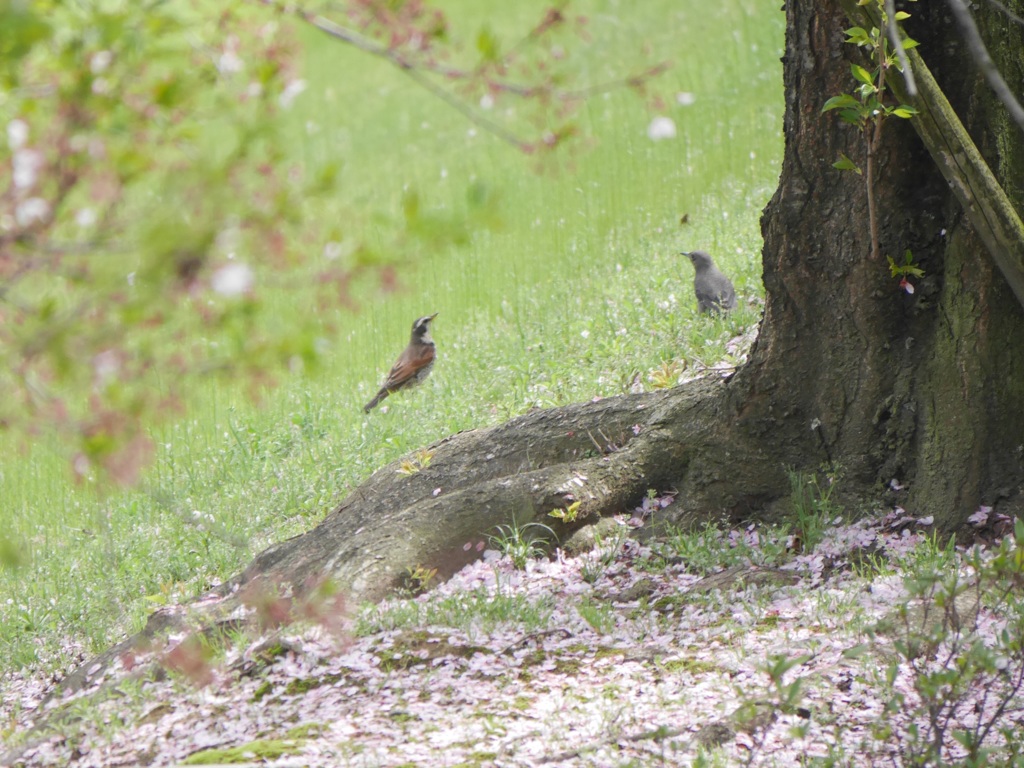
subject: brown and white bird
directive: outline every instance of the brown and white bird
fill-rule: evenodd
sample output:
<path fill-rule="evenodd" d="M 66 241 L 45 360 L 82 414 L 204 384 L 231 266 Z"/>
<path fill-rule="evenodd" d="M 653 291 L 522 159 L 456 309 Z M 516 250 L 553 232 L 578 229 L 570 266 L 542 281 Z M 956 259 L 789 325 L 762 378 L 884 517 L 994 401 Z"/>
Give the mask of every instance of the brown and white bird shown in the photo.
<path fill-rule="evenodd" d="M 430 323 L 438 314 L 418 318 L 413 324 L 410 341 L 391 369 L 383 385 L 373 399 L 364 406 L 364 412 L 369 412 L 393 392 L 418 385 L 429 375 L 434 364 L 436 356 L 435 344 L 430 335 Z"/>
<path fill-rule="evenodd" d="M 733 284 L 714 264 L 710 255 L 702 250 L 681 253 L 689 258 L 695 269 L 694 287 L 700 313 L 718 313 L 731 310 L 736 307 L 736 296 Z"/>

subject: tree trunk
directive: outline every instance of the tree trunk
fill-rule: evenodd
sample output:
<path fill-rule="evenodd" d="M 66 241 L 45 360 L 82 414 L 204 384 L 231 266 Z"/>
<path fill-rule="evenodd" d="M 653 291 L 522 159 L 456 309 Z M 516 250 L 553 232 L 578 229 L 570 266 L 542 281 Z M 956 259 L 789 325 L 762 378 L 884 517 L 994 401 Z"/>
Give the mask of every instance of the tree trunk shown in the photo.
<path fill-rule="evenodd" d="M 967 222 L 908 120 L 887 121 L 878 150 L 876 196 L 882 252 L 900 258 L 907 248 L 926 273 L 912 296 L 900 290 L 885 262 L 872 260 L 863 177 L 830 167 L 841 151 L 854 159 L 865 153 L 860 134 L 820 108 L 830 96 L 853 90 L 849 61 L 865 64 L 861 52 L 843 42 L 847 21 L 837 0 L 787 1 L 785 151 L 780 185 L 763 216 L 766 313 L 749 362 L 731 378 L 706 380 L 670 390 L 532 412 L 495 428 L 458 434 L 431 447 L 429 462 L 408 474 L 399 463 L 380 469 L 315 529 L 267 550 L 236 578 L 184 611 L 157 613 L 146 630 L 70 676 L 64 689 L 86 686 L 119 655 L 158 634 L 196 622 L 205 626 L 232 619 L 249 585 L 262 583 L 293 596 L 328 577 L 358 600 L 377 600 L 402 583 L 408 568 L 436 568 L 443 578 L 479 555 L 481 545 L 498 524 L 543 522 L 563 537 L 601 515 L 631 510 L 651 490 L 676 493 L 675 502 L 658 514 L 664 520 L 685 523 L 714 516 L 777 518 L 790 494 L 788 471 L 815 471 L 827 462 L 841 473 L 839 491 L 860 510 L 873 503 L 896 503 L 952 532 L 982 503 L 1017 511 L 1024 472 L 1024 344 L 1024 313 Z M 937 78 L 1019 211 L 1024 203 L 1024 143 L 973 68 L 941 3 L 913 4 L 909 33 L 920 42 Z M 1022 33 L 990 6 L 981 7 L 994 56 L 1018 93 L 1024 80 Z M 547 514 L 579 500 L 579 519 L 566 525 Z M 891 479 L 908 490 L 891 490 Z"/>
<path fill-rule="evenodd" d="M 763 216 L 766 313 L 751 361 L 737 376 L 730 389 L 742 435 L 752 440 L 779 440 L 779 454 L 796 467 L 808 467 L 816 456 L 837 463 L 846 489 L 864 498 L 881 493 L 892 478 L 910 489 L 897 502 L 917 514 L 932 515 L 944 530 L 954 530 L 981 504 L 1018 506 L 1024 446 L 1024 347 L 1013 342 L 1024 329 L 1024 314 L 907 120 L 888 120 L 877 155 L 876 203 L 879 211 L 882 253 L 899 259 L 907 248 L 927 274 L 912 296 L 901 292 L 884 264 L 870 259 L 866 199 L 861 176 L 829 167 L 842 151 L 854 159 L 864 156 L 863 140 L 854 128 L 819 110 L 827 97 L 854 90 L 846 59 L 872 68 L 855 47 L 841 43 L 848 22 L 838 2 L 789 2 L 787 8 L 785 153 L 780 185 Z M 944 90 L 1019 211 L 1023 208 L 1024 142 L 983 82 L 940 3 L 910 5 L 909 33 L 917 40 Z M 1022 33 L 988 6 L 983 8 L 991 25 L 999 28 L 995 58 L 1018 93 L 1024 80 L 1021 68 Z"/>

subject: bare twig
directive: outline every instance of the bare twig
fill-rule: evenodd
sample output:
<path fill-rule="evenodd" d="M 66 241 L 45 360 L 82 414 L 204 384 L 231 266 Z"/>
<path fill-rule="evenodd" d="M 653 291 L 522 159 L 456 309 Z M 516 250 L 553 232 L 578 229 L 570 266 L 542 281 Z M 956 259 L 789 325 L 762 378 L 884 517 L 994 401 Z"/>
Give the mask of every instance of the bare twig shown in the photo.
<path fill-rule="evenodd" d="M 329 36 L 368 54 L 388 61 L 402 71 L 419 85 L 474 123 L 491 133 L 503 141 L 523 151 L 531 151 L 532 145 L 469 107 L 465 101 L 432 82 L 417 67 L 426 63 L 414 63 L 395 49 L 378 43 L 324 17 L 307 11 L 295 4 L 282 5 L 275 0 L 257 0 L 262 4 L 272 7 L 281 12 L 292 14 Z M 466 76 L 463 71 L 435 67 L 436 73 L 450 78 Z"/>
<path fill-rule="evenodd" d="M 442 65 L 427 58 L 408 55 L 396 47 L 380 43 L 332 20 L 291 3 L 286 4 L 276 0 L 254 0 L 261 4 L 296 17 L 327 35 L 370 55 L 387 61 L 403 72 L 418 85 L 478 126 L 505 142 L 524 152 L 533 152 L 541 143 L 552 146 L 558 143 L 558 136 L 549 132 L 541 142 L 531 142 L 517 135 L 499 123 L 490 119 L 471 107 L 467 100 L 433 81 L 429 76 L 434 75 L 447 80 L 466 82 L 476 80 L 493 93 L 507 93 L 525 98 L 538 97 L 549 97 L 562 102 L 580 101 L 621 88 L 637 88 L 668 69 L 669 62 L 660 62 L 641 72 L 618 79 L 576 89 L 559 89 L 548 83 L 536 85 L 524 84 L 489 76 L 480 67 L 472 70 Z M 550 15 L 525 37 L 521 43 L 531 41 L 553 24 Z"/>
<path fill-rule="evenodd" d="M 498 138 L 524 152 L 532 151 L 535 145 L 517 136 L 496 122 L 485 117 L 468 106 L 467 102 L 434 83 L 422 71 L 410 66 L 401 66 L 402 71 L 417 84 L 458 112 L 472 122 Z"/>
<path fill-rule="evenodd" d="M 992 89 L 1022 131 L 1024 131 L 1024 109 L 1014 95 L 987 50 L 974 20 L 964 0 L 946 0 L 949 6 L 972 55 Z"/>
<path fill-rule="evenodd" d="M 606 452 L 595 439 L 592 433 L 588 429 L 587 434 L 593 444 L 600 454 L 605 454 Z"/>

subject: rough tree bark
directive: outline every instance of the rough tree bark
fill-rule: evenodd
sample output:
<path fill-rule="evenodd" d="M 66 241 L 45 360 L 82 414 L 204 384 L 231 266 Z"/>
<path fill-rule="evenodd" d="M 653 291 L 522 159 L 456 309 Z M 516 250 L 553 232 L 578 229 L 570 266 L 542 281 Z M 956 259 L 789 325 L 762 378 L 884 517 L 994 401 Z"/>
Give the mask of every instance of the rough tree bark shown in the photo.
<path fill-rule="evenodd" d="M 870 260 L 865 197 L 860 176 L 828 168 L 841 151 L 854 158 L 864 155 L 855 130 L 818 113 L 825 98 L 852 89 L 846 58 L 867 65 L 858 52 L 841 42 L 847 22 L 838 3 L 787 3 L 785 155 L 780 186 L 764 214 L 764 275 L 767 304 L 761 335 L 751 361 L 730 386 L 742 435 L 762 442 L 766 433 L 781 433 L 780 454 L 795 466 L 807 466 L 817 445 L 844 470 L 846 489 L 868 495 L 894 477 L 911 488 L 899 503 L 953 531 L 981 503 L 1017 506 L 1022 473 L 1021 439 L 1024 410 L 1021 346 L 1011 342 L 1021 332 L 1024 314 L 909 124 L 887 123 L 880 155 L 877 195 L 883 252 L 898 257 L 909 247 L 927 275 L 914 295 L 901 294 L 884 266 Z M 918 40 L 939 81 L 1019 212 L 1024 202 L 1019 181 L 1024 175 L 1024 145 L 972 65 L 941 4 L 911 4 L 910 34 Z M 1017 87 L 1023 82 L 1020 64 L 1021 30 L 989 12 L 996 57 Z"/>
<path fill-rule="evenodd" d="M 914 295 L 902 293 L 884 263 L 872 261 L 862 177 L 830 167 L 841 151 L 856 158 L 864 153 L 857 132 L 819 109 L 828 97 L 852 89 L 848 62 L 866 63 L 859 51 L 843 43 L 846 21 L 839 0 L 789 0 L 784 76 L 786 145 L 780 184 L 763 217 L 766 311 L 750 361 L 731 378 L 706 380 L 670 390 L 532 412 L 501 426 L 454 435 L 434 446 L 430 466 L 410 475 L 399 474 L 397 464 L 380 469 L 311 532 L 265 550 L 243 573 L 184 612 L 159 612 L 142 632 L 68 678 L 66 689 L 86 685 L 123 651 L 168 630 L 230 619 L 247 584 L 266 583 L 296 594 L 328 576 L 359 600 L 376 600 L 395 588 L 409 567 L 437 568 L 443 577 L 479 555 L 477 545 L 498 523 L 543 521 L 564 535 L 604 514 L 630 509 L 651 489 L 677 492 L 676 502 L 658 514 L 680 523 L 712 517 L 776 517 L 789 494 L 788 470 L 815 471 L 828 461 L 842 471 L 841 491 L 860 506 L 895 502 L 953 532 L 980 503 L 1018 510 L 1024 463 L 1024 314 L 907 120 L 887 123 L 879 153 L 878 205 L 883 253 L 899 256 L 909 247 L 926 274 Z M 909 31 L 1019 212 L 1024 206 L 1024 143 L 969 62 L 942 3 L 913 4 Z M 1018 93 L 1024 80 L 1024 32 L 988 6 L 981 8 L 994 58 Z M 546 513 L 580 500 L 580 520 L 564 527 Z M 889 480 L 908 487 L 892 500 Z"/>

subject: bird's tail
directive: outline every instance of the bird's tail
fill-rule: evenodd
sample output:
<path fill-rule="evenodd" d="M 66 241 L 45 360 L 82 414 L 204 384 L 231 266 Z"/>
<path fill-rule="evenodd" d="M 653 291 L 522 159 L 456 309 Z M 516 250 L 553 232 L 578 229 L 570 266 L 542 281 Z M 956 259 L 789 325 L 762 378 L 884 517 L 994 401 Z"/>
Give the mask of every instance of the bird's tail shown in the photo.
<path fill-rule="evenodd" d="M 364 406 L 364 412 L 368 413 L 390 394 L 389 390 L 386 388 L 382 388 L 375 396 L 373 399 Z"/>

